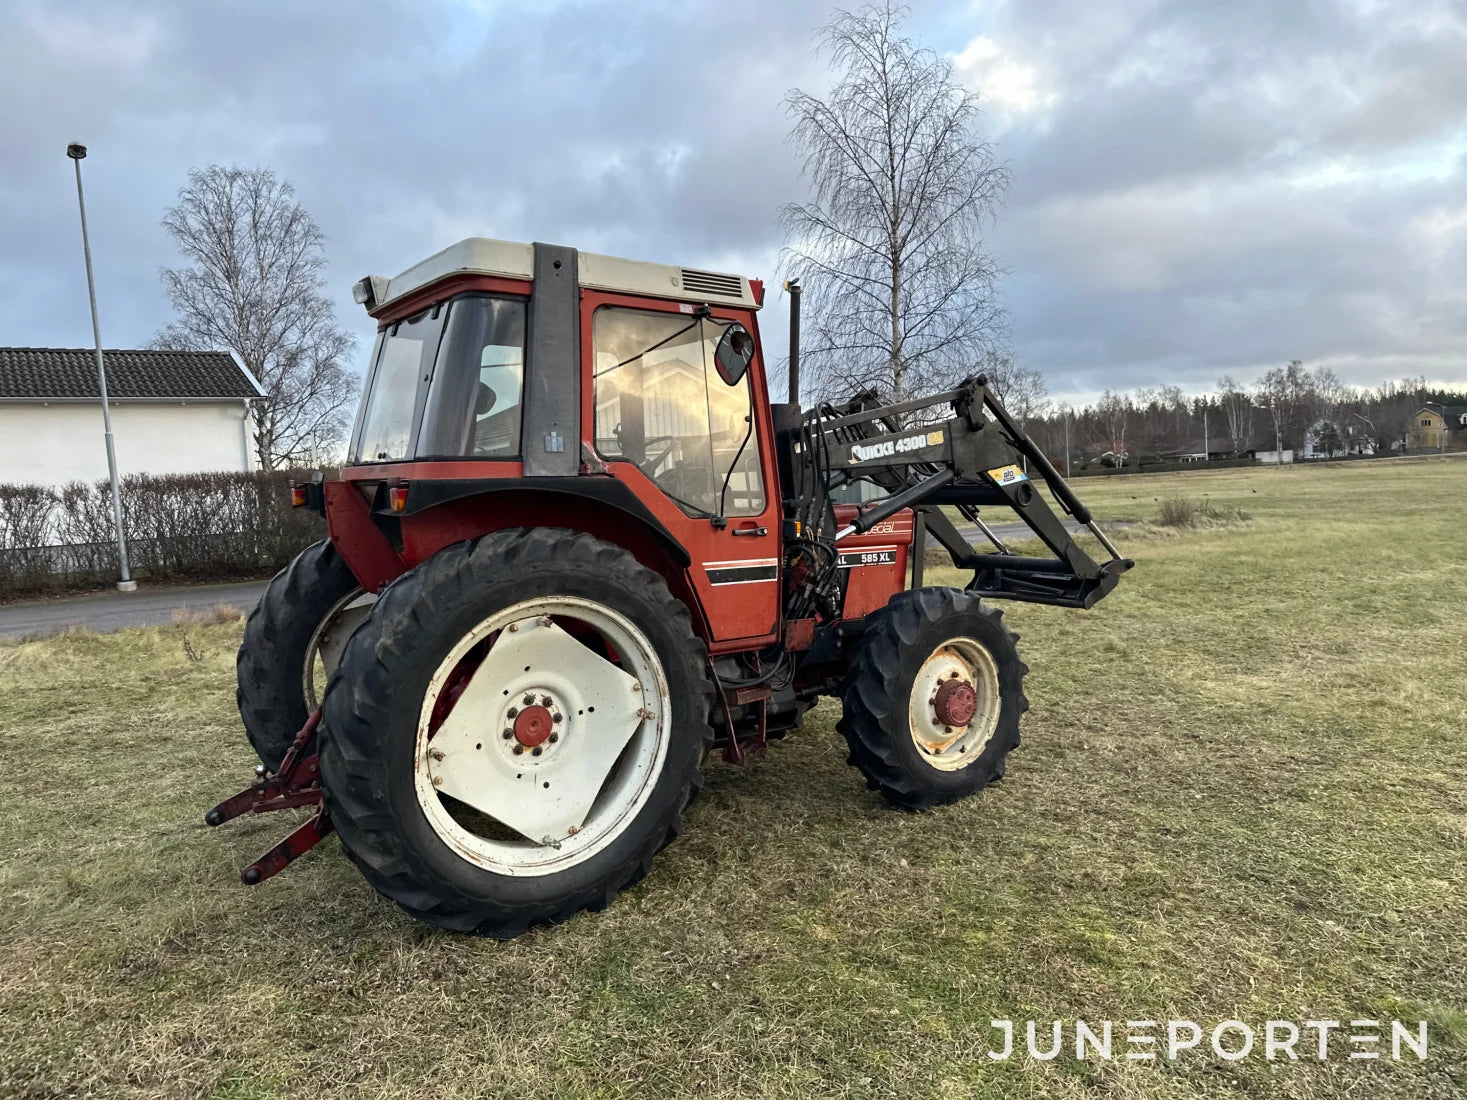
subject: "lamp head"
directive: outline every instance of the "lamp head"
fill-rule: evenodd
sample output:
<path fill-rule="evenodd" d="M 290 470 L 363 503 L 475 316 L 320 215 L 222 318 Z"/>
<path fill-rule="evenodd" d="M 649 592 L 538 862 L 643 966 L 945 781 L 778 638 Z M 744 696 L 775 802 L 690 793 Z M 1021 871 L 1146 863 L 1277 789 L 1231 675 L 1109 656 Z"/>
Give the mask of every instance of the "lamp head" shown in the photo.
<path fill-rule="evenodd" d="M 72 159 L 77 160 L 85 158 L 87 154 L 87 149 L 85 145 L 78 143 L 70 143 L 67 147 L 67 156 Z"/>

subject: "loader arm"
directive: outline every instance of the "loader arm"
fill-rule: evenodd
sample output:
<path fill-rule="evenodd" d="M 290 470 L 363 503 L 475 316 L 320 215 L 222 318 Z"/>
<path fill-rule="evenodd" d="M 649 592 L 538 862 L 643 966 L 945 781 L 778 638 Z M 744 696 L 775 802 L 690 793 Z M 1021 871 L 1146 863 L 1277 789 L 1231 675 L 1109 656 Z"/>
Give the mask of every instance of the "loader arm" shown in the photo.
<path fill-rule="evenodd" d="M 904 508 L 916 508 L 923 528 L 946 548 L 955 566 L 975 572 L 966 588 L 989 597 L 1088 608 L 1114 588 L 1120 575 L 1135 564 L 1120 555 L 1055 467 L 1016 422 L 980 374 L 949 391 L 894 405 L 880 405 L 872 394 L 861 394 L 840 407 L 822 405 L 800 417 L 790 460 L 790 480 L 801 526 L 834 542 L 864 532 Z M 1042 557 L 1015 555 L 979 516 L 984 507 L 1005 507 L 1015 512 L 1054 556 Z M 859 477 L 871 480 L 890 494 L 864 509 L 852 523 L 831 533 L 830 491 Z M 1064 512 L 1087 526 L 1111 557 L 1097 563 L 1078 543 L 1023 469 L 1023 460 L 1048 486 Z M 993 553 L 980 553 L 940 509 L 940 505 L 952 505 L 993 542 Z M 947 404 L 953 415 L 901 428 L 901 417 Z"/>

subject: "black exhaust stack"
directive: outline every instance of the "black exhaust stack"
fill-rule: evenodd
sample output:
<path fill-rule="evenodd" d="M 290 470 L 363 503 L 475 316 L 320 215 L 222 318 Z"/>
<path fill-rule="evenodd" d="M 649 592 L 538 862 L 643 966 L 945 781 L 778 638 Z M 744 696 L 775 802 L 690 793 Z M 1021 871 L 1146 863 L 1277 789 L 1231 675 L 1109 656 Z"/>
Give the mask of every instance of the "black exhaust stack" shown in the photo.
<path fill-rule="evenodd" d="M 800 306 L 802 289 L 799 285 L 798 279 L 790 279 L 783 284 L 790 297 L 789 318 L 788 397 L 788 401 L 798 408 L 799 402 L 799 353 L 800 331 Z"/>

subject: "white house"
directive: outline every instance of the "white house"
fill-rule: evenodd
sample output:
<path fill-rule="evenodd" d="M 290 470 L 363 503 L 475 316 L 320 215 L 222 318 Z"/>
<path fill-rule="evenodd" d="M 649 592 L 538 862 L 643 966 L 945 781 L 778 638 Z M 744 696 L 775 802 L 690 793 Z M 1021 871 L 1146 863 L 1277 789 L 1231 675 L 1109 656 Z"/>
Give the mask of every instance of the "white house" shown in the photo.
<path fill-rule="evenodd" d="M 256 466 L 251 434 L 252 406 L 265 396 L 260 384 L 227 352 L 108 350 L 104 354 L 115 454 L 120 475 L 250 470 Z M 94 481 L 108 476 L 94 349 L 0 348 L 0 477 L 9 482 L 57 485 L 75 480 Z"/>
<path fill-rule="evenodd" d="M 1359 456 L 1372 456 L 1375 452 L 1374 444 L 1369 434 L 1359 425 L 1352 423 L 1342 423 L 1322 417 L 1313 422 L 1305 432 L 1304 443 L 1300 457 L 1304 459 L 1326 459 Z"/>

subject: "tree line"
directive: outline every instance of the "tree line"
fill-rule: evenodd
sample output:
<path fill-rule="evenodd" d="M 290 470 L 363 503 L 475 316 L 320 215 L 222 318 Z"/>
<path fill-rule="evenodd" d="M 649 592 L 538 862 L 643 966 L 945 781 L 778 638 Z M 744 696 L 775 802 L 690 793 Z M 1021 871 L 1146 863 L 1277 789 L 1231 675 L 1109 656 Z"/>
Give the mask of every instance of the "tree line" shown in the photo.
<path fill-rule="evenodd" d="M 1241 456 L 1258 450 L 1302 450 L 1307 446 L 1326 457 L 1361 453 L 1388 454 L 1403 448 L 1410 419 L 1427 404 L 1467 404 L 1467 389 L 1432 386 L 1424 377 L 1387 381 L 1373 387 L 1347 385 L 1328 367 L 1309 368 L 1294 359 L 1247 384 L 1225 373 L 1211 392 L 1187 395 L 1180 386 L 1141 387 L 1128 394 L 1106 389 L 1096 401 L 1078 407 L 1048 400 L 1041 373 L 1030 370 L 1019 407 L 1030 433 L 1050 455 L 1062 455 L 1067 432 L 1074 463 L 1087 459 L 1136 464 L 1201 453 Z"/>

